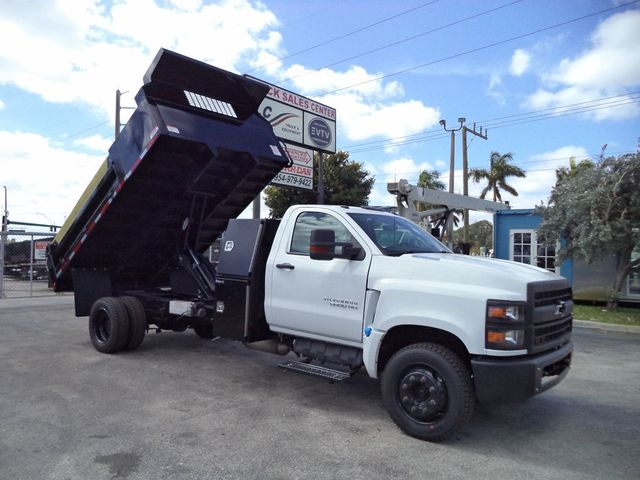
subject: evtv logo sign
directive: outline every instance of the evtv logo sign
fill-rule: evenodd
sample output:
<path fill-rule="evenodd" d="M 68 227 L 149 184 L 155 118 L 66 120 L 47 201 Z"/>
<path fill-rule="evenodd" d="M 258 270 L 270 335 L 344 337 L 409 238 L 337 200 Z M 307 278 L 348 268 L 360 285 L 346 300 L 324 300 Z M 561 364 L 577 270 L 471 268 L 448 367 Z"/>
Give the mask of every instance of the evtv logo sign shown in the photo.
<path fill-rule="evenodd" d="M 308 128 L 308 134 L 311 141 L 317 146 L 321 148 L 326 148 L 331 144 L 332 136 L 331 129 L 327 122 L 319 118 L 315 118 L 309 123 Z"/>

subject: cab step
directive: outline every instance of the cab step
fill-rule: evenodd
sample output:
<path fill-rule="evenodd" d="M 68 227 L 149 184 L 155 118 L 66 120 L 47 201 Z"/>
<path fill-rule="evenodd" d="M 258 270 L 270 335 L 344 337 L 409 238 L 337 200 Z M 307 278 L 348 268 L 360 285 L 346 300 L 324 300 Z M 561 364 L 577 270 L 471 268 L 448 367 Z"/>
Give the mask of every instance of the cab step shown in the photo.
<path fill-rule="evenodd" d="M 308 374 L 322 377 L 337 381 L 341 381 L 350 377 L 351 373 L 311 364 L 295 361 L 289 361 L 279 364 L 278 366 L 285 369 L 292 370 Z"/>

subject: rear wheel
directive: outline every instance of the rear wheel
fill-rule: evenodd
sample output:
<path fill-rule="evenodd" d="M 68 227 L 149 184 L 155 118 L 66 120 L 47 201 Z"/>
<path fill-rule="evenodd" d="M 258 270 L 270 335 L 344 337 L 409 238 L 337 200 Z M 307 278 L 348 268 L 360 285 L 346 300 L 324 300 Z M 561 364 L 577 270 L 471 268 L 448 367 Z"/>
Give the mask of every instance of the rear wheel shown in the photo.
<path fill-rule="evenodd" d="M 393 355 L 386 366 L 381 379 L 381 386 L 383 402 L 393 420 L 404 431 L 414 437 L 430 441 L 442 441 L 460 432 L 469 420 L 473 412 L 474 400 L 471 378 L 467 366 L 454 352 L 440 345 L 429 343 L 409 345 Z"/>
<path fill-rule="evenodd" d="M 105 297 L 96 301 L 92 306 L 89 318 L 89 330 L 91 342 L 97 351 L 104 353 L 114 353 L 122 349 L 126 345 L 129 335 L 129 316 L 126 308 L 123 302 L 119 299 L 111 297 Z"/>
<path fill-rule="evenodd" d="M 129 317 L 129 321 L 130 325 L 128 338 L 124 348 L 126 350 L 134 350 L 140 346 L 144 339 L 147 327 L 146 314 L 142 302 L 137 298 L 129 296 L 121 297 L 120 298 L 126 309 Z"/>

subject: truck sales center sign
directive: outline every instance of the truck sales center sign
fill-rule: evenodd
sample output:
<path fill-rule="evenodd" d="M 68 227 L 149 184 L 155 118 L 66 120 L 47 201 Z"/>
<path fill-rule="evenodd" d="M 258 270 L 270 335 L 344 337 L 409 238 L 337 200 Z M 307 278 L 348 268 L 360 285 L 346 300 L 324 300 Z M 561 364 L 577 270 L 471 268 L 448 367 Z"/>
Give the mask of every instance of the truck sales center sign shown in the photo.
<path fill-rule="evenodd" d="M 313 150 L 325 153 L 336 153 L 336 110 L 332 108 L 269 83 L 270 89 L 268 94 L 259 107 L 259 112 L 272 126 L 276 136 L 284 142 L 289 155 L 293 162 L 292 166 L 284 169 L 275 177 L 272 183 L 287 186 L 311 190 L 313 189 Z"/>
<path fill-rule="evenodd" d="M 270 91 L 259 107 L 259 112 L 272 125 L 275 135 L 284 141 L 326 153 L 336 153 L 336 110 L 332 108 L 270 84 Z"/>

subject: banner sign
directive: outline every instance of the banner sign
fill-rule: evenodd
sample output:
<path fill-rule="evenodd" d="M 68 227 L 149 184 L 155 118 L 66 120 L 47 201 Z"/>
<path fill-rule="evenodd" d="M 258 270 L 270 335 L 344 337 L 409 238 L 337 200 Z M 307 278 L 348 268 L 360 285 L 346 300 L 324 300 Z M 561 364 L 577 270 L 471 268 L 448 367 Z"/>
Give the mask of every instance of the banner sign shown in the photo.
<path fill-rule="evenodd" d="M 35 241 L 34 244 L 34 260 L 37 261 L 41 261 L 46 260 L 46 250 L 47 246 L 52 242 L 48 241 Z"/>
<path fill-rule="evenodd" d="M 289 155 L 293 162 L 293 166 L 283 168 L 276 176 L 272 182 L 274 184 L 309 190 L 313 190 L 313 151 L 309 149 L 285 143 L 285 146 Z"/>
<path fill-rule="evenodd" d="M 300 146 L 331 154 L 336 152 L 336 110 L 332 108 L 269 83 L 270 89 L 268 94 L 259 107 L 259 112 L 272 126 L 277 137 Z"/>

